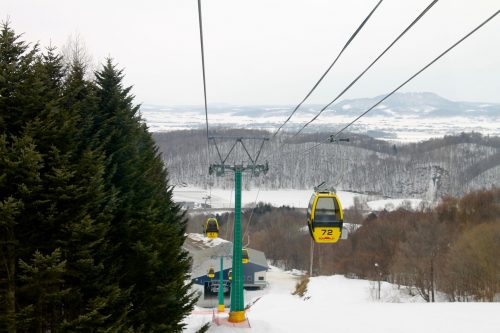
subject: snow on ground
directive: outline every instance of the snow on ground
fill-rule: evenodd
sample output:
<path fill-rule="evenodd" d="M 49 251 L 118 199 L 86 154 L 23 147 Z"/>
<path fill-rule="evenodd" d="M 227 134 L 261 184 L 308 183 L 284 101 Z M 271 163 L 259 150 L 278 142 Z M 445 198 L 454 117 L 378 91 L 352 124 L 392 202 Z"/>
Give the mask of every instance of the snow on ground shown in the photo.
<path fill-rule="evenodd" d="M 259 190 L 257 188 L 249 190 L 242 190 L 242 206 L 253 206 L 256 200 L 260 202 L 268 203 L 276 207 L 287 205 L 288 206 L 298 208 L 307 208 L 312 192 L 311 190 L 295 190 L 291 189 L 273 190 Z M 212 189 L 210 193 L 208 190 L 196 187 L 183 187 L 181 188 L 175 188 L 173 195 L 174 201 L 179 202 L 188 201 L 200 204 L 205 202 L 205 197 L 211 193 L 211 199 L 209 202 L 213 208 L 230 208 L 234 207 L 234 192 L 229 189 Z M 338 191 L 342 206 L 345 208 L 353 206 L 355 197 L 364 195 L 350 192 Z"/>
<path fill-rule="evenodd" d="M 418 296 L 412 297 L 408 296 L 404 289 L 387 283 L 381 283 L 381 300 L 375 300 L 377 283 L 364 280 L 348 279 L 342 276 L 328 276 L 312 277 L 305 297 L 301 298 L 291 294 L 299 277 L 273 267 L 268 273 L 269 287 L 262 291 L 245 291 L 246 304 L 262 296 L 246 313 L 252 328 L 236 328 L 212 324 L 208 332 L 224 333 L 229 332 L 252 332 L 256 333 L 269 332 L 286 333 L 303 332 L 354 332 L 385 333 L 415 332 L 464 333 L 476 332 L 489 333 L 499 333 L 500 323 L 500 303 L 425 303 Z M 187 326 L 184 333 L 193 333 L 204 324 L 212 320 L 212 312 L 198 308 L 186 320 Z"/>
<path fill-rule="evenodd" d="M 377 131 L 389 134 L 380 138 L 384 140 L 402 142 L 416 142 L 458 133 L 475 131 L 487 135 L 500 136 L 500 129 L 498 125 L 499 116 L 475 116 L 429 117 L 423 111 L 417 116 L 413 113 L 408 114 L 399 112 L 394 116 L 389 117 L 375 113 L 362 119 L 351 127 L 351 131 L 365 133 L 369 131 Z M 187 108 L 183 107 L 175 108 L 148 107 L 143 105 L 141 109 L 141 115 L 147 124 L 150 131 L 155 132 L 161 132 L 192 129 L 202 129 L 205 125 L 205 113 L 201 107 Z M 230 108 L 212 113 L 210 122 L 218 127 L 257 129 L 268 130 L 273 133 L 288 115 L 289 107 L 277 108 L 278 113 L 241 114 Z M 308 108 L 297 114 L 288 122 L 287 128 L 292 134 L 296 131 L 315 114 L 319 111 L 314 108 Z M 353 115 L 339 114 L 328 109 L 322 114 L 323 124 L 346 124 L 352 121 Z M 347 104 L 341 108 L 348 111 L 353 105 Z M 388 106 L 382 105 L 377 108 L 387 111 Z M 331 131 L 333 128 L 324 126 L 319 128 Z M 414 112 L 421 111 L 415 108 Z M 484 105 L 483 108 L 490 106 Z"/>
<path fill-rule="evenodd" d="M 255 201 L 268 203 L 278 207 L 286 205 L 298 208 L 303 208 L 307 207 L 312 192 L 309 190 L 259 190 L 257 188 L 249 190 L 242 190 L 242 207 L 253 205 Z M 211 199 L 209 202 L 213 208 L 230 208 L 234 207 L 234 192 L 230 189 L 222 189 L 214 188 L 210 192 L 201 188 L 193 187 L 174 188 L 174 201 L 189 201 L 197 203 L 205 203 L 204 197 L 211 194 Z M 352 205 L 354 196 L 350 193 L 342 196 L 346 203 Z"/>
<path fill-rule="evenodd" d="M 256 201 L 261 202 L 268 203 L 276 207 L 284 206 L 284 205 L 297 208 L 307 208 L 312 192 L 311 190 L 296 190 L 292 189 L 270 190 L 260 190 L 254 187 L 254 189 L 242 191 L 242 206 L 253 206 Z M 215 188 L 210 191 L 201 188 L 188 186 L 184 187 L 174 188 L 173 197 L 175 202 L 194 202 L 198 207 L 201 203 L 205 203 L 205 198 L 210 195 L 212 200 L 206 202 L 214 208 L 226 209 L 234 207 L 234 192 L 229 189 L 221 189 Z M 368 206 L 373 210 L 381 210 L 385 209 L 392 210 L 409 203 L 413 209 L 418 207 L 422 200 L 420 199 L 389 199 L 368 201 Z M 367 196 L 362 194 L 342 191 L 337 192 L 343 208 L 348 208 L 354 206 L 354 198 L 359 197 L 367 201 Z"/>

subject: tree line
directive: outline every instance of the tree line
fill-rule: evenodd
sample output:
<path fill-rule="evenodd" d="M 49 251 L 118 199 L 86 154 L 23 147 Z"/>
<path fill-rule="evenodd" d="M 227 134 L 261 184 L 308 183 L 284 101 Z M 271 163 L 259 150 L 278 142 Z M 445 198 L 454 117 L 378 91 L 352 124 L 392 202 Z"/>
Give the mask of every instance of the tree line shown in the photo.
<path fill-rule="evenodd" d="M 500 188 L 470 192 L 462 197 L 445 196 L 435 208 L 423 207 L 414 211 L 408 205 L 391 212 L 385 211 L 367 214 L 360 202 L 356 201 L 354 207 L 345 210 L 345 222 L 349 223 L 349 238 L 334 244 L 314 244 L 313 275 L 343 274 L 347 277 L 387 281 L 408 289 L 409 293 L 420 296 L 428 302 L 435 302 L 437 292 L 444 294 L 451 301 L 497 301 L 500 290 Z M 286 269 L 296 268 L 309 271 L 310 257 L 310 237 L 307 231 L 305 213 L 289 207 L 276 208 L 259 202 L 255 210 L 247 209 L 243 215 L 243 231 L 249 226 L 250 247 L 264 251 L 268 259 Z M 231 227 L 232 214 L 224 214 L 218 217 L 221 222 L 221 235 L 223 238 Z M 202 220 L 199 215 L 196 220 L 190 221 L 195 226 Z"/>
<path fill-rule="evenodd" d="M 37 44 L 28 44 L 6 23 L 2 23 L 0 34 L 0 332 L 177 332 L 182 330 L 182 320 L 191 310 L 194 302 L 185 281 L 190 263 L 186 253 L 182 249 L 186 218 L 172 199 L 172 189 L 167 182 L 168 174 L 153 140 L 140 117 L 130 88 L 123 85 L 124 74 L 111 59 L 106 59 L 96 72 L 90 71 L 77 46 L 68 57 L 63 57 L 55 47 L 42 48 Z"/>
<path fill-rule="evenodd" d="M 418 293 L 427 301 L 431 302 L 435 301 L 437 291 L 445 293 L 451 301 L 465 301 L 476 300 L 493 301 L 500 290 L 500 262 L 498 255 L 500 248 L 500 188 L 470 192 L 460 198 L 447 196 L 433 209 L 428 208 L 415 211 L 400 209 L 393 212 L 382 212 L 376 216 L 370 216 L 354 234 L 350 239 L 336 247 L 326 249 L 326 253 L 333 258 L 324 268 L 328 271 L 349 274 L 359 277 L 384 280 L 408 287 L 410 291 Z"/>
<path fill-rule="evenodd" d="M 460 196 L 470 191 L 493 186 L 500 186 L 500 138 L 485 136 L 478 133 L 466 133 L 410 144 L 396 144 L 371 138 L 364 135 L 349 133 L 344 134 L 351 141 L 321 145 L 304 154 L 304 151 L 319 142 L 323 142 L 328 133 L 305 134 L 294 138 L 285 133 L 265 143 L 259 162 L 264 163 L 267 157 L 269 164 L 269 172 L 262 180 L 250 177 L 244 180 L 244 186 L 248 188 L 255 186 L 271 189 L 309 189 L 324 181 L 335 185 L 337 189 L 392 197 L 423 198 L 434 202 L 447 195 Z M 206 171 L 210 163 L 218 163 L 218 153 L 213 144 L 207 157 L 206 134 L 203 130 L 187 130 L 164 133 L 154 133 L 154 137 L 162 151 L 164 160 L 171 173 L 171 178 L 174 185 L 183 183 L 207 188 Z M 261 137 L 270 135 L 266 131 L 248 130 L 215 129 L 217 136 L 256 136 Z M 228 177 L 213 177 L 210 181 L 214 187 L 230 188 L 234 185 Z M 246 152 L 234 149 L 227 163 L 232 164 L 247 160 Z M 223 158 L 231 148 L 234 141 L 218 139 L 217 144 Z M 250 142 L 247 147 L 251 154 L 255 155 L 260 145 Z"/>

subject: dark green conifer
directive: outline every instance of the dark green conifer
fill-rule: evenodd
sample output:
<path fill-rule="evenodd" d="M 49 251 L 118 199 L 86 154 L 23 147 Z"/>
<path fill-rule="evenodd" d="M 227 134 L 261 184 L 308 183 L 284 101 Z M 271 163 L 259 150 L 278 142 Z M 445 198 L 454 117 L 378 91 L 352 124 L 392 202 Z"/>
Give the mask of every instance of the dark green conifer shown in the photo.
<path fill-rule="evenodd" d="M 61 68 L 61 57 L 45 57 L 42 67 L 47 76 L 41 76 L 54 85 L 46 85 L 49 95 L 55 96 L 35 120 L 27 126 L 26 131 L 36 138 L 44 155 L 44 170 L 42 177 L 44 190 L 37 199 L 43 208 L 37 220 L 45 233 L 44 238 L 33 242 L 48 253 L 56 247 L 61 249 L 62 257 L 66 263 L 63 278 L 66 292 L 64 296 L 64 320 L 53 323 L 51 330 L 77 331 L 104 330 L 119 332 L 125 330 L 123 319 L 129 306 L 126 302 L 127 291 L 122 291 L 113 280 L 103 262 L 108 250 L 107 233 L 116 207 L 114 190 L 104 185 L 105 162 L 104 155 L 99 149 L 93 147 L 92 139 L 87 137 L 88 129 L 86 124 L 96 106 L 92 86 L 82 78 L 84 74 L 83 66 L 75 62 L 70 69 L 66 81 L 61 85 L 59 79 L 64 73 L 53 68 Z"/>
<path fill-rule="evenodd" d="M 138 106 L 134 106 L 130 89 L 122 86 L 123 75 L 109 60 L 96 75 L 96 83 L 85 80 L 86 68 L 75 56 L 67 69 L 54 48 L 48 48 L 45 55 L 21 41 L 8 24 L 4 24 L 0 33 L 0 325 L 0 332 L 84 332 L 181 331 L 180 323 L 194 305 L 188 286 L 184 284 L 189 264 L 188 256 L 181 248 L 184 239 L 185 217 L 172 200 L 172 191 L 167 182 L 167 174 L 150 134 L 138 115 Z"/>
<path fill-rule="evenodd" d="M 18 300 L 17 287 L 17 261 L 24 246 L 23 239 L 17 232 L 18 228 L 22 226 L 29 213 L 30 197 L 40 189 L 39 173 L 42 166 L 41 157 L 32 138 L 23 132 L 23 127 L 28 119 L 34 115 L 39 109 L 38 101 L 41 95 L 41 85 L 34 72 L 34 64 L 36 60 L 37 46 L 31 48 L 19 38 L 10 27 L 8 23 L 3 23 L 0 32 L 0 207 L 0 318 L 0 329 L 9 332 L 16 332 L 16 305 Z"/>
<path fill-rule="evenodd" d="M 20 257 L 19 253 L 30 244 L 25 244 L 22 236 L 17 231 L 24 222 L 24 217 L 32 213 L 28 210 L 31 195 L 40 189 L 40 182 L 41 156 L 36 150 L 31 138 L 27 137 L 18 138 L 12 136 L 7 141 L 7 135 L 3 134 L 0 138 L 0 256 L 0 331 L 16 332 L 16 306 L 19 296 L 17 292 L 17 262 Z"/>
<path fill-rule="evenodd" d="M 31 299 L 33 303 L 21 310 L 26 318 L 32 318 L 28 321 L 24 321 L 18 320 L 18 327 L 25 330 L 30 330 L 40 332 L 55 331 L 54 323 L 63 321 L 63 302 L 65 294 L 70 290 L 61 289 L 61 286 L 64 282 L 63 278 L 65 271 L 66 261 L 62 260 L 61 254 L 61 250 L 58 248 L 48 255 L 44 255 L 38 251 L 35 252 L 30 262 L 26 262 L 21 259 L 19 262 L 19 278 L 22 283 L 20 290 L 26 298 Z"/>
<path fill-rule="evenodd" d="M 63 57 L 57 53 L 57 48 L 53 46 L 46 47 L 46 52 L 42 56 L 42 61 L 43 69 L 45 73 L 43 80 L 44 80 L 44 84 L 47 88 L 48 96 L 50 100 L 56 100 L 61 97 L 62 92 L 62 88 L 66 71 L 66 67 L 64 66 Z"/>
<path fill-rule="evenodd" d="M 133 97 L 130 93 L 130 87 L 122 87 L 123 73 L 108 59 L 102 68 L 96 74 L 99 120 L 102 125 L 96 133 L 103 143 L 108 160 L 107 182 L 109 186 L 115 187 L 118 191 L 119 208 L 110 230 L 110 241 L 117 246 L 110 260 L 122 259 L 117 268 L 121 274 L 120 285 L 124 288 L 133 287 L 131 294 L 132 309 L 130 315 L 131 324 L 137 329 L 142 327 L 145 331 L 172 332 L 181 330 L 180 322 L 188 313 L 194 304 L 189 293 L 189 286 L 184 284 L 189 264 L 188 256 L 181 248 L 184 239 L 185 219 L 179 208 L 172 200 L 172 191 L 167 182 L 167 173 L 153 140 L 146 127 L 138 114 L 139 107 L 133 105 Z"/>
<path fill-rule="evenodd" d="M 30 48 L 28 44 L 20 40 L 20 36 L 15 34 L 8 23 L 2 23 L 2 27 L 0 31 L 0 132 L 18 135 L 22 129 L 23 125 L 34 117 L 39 110 L 41 105 L 38 101 L 43 98 L 42 91 L 42 83 L 35 73 L 36 69 L 34 65 L 37 59 L 38 46 L 36 45 Z"/>

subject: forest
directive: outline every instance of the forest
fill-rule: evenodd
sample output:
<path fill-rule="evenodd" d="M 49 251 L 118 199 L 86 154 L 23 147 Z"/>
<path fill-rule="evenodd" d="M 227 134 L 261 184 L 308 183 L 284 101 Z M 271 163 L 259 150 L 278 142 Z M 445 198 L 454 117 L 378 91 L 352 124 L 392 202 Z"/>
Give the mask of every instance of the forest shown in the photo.
<path fill-rule="evenodd" d="M 329 133 L 314 133 L 291 138 L 289 134 L 285 134 L 265 143 L 259 163 L 269 162 L 269 171 L 263 179 L 248 178 L 245 185 L 247 188 L 256 187 L 271 189 L 309 189 L 324 181 L 335 186 L 335 189 L 396 198 L 419 198 L 434 202 L 447 195 L 460 196 L 470 191 L 500 185 L 500 138 L 484 136 L 478 133 L 464 133 L 417 143 L 393 143 L 374 139 L 364 135 L 346 133 L 344 138 L 348 138 L 350 142 L 326 143 L 304 153 L 310 147 L 324 141 Z M 185 184 L 207 187 L 206 171 L 210 162 L 216 164 L 218 157 L 213 143 L 208 157 L 205 130 L 191 130 L 164 133 L 154 133 L 155 140 L 158 144 L 173 184 Z M 221 128 L 212 131 L 219 136 L 244 136 L 269 137 L 271 133 L 255 130 L 230 130 Z M 212 187 L 232 187 L 232 181 L 228 178 L 212 177 L 209 181 Z M 217 145 L 223 156 L 230 150 L 232 141 L 218 140 Z M 238 163 L 246 158 L 243 152 L 233 152 L 231 158 Z M 259 147 L 257 143 L 249 143 L 248 148 L 254 157 Z"/>
<path fill-rule="evenodd" d="M 186 219 L 184 214 L 172 200 L 172 188 L 168 183 L 168 173 L 151 136 L 141 119 L 130 88 L 123 85 L 124 73 L 109 57 L 94 72 L 88 64 L 85 50 L 76 40 L 70 43 L 65 54 L 51 46 L 45 48 L 25 41 L 6 22 L 0 26 L 0 332 L 181 332 L 182 320 L 192 309 L 194 300 L 186 283 L 190 260 L 182 248 Z"/>
<path fill-rule="evenodd" d="M 344 220 L 349 237 L 334 244 L 315 244 L 314 251 L 313 275 L 323 275 L 342 274 L 348 277 L 390 282 L 399 285 L 413 295 L 420 295 L 426 302 L 435 302 L 437 293 L 441 293 L 450 301 L 462 302 L 473 301 L 498 301 L 500 286 L 500 188 L 470 192 L 461 197 L 446 196 L 435 208 L 423 207 L 417 210 L 404 206 L 394 211 L 366 212 L 358 201 L 352 209 L 346 209 Z M 242 225 L 244 234 L 243 241 L 253 248 L 263 251 L 273 264 L 288 269 L 294 268 L 309 271 L 311 240 L 306 227 L 306 217 L 304 213 L 289 207 L 274 207 L 260 202 L 254 209 L 248 208 L 243 213 Z M 221 236 L 230 240 L 233 214 L 227 213 L 218 216 L 221 226 Z M 190 216 L 188 231 L 199 232 L 204 215 Z"/>

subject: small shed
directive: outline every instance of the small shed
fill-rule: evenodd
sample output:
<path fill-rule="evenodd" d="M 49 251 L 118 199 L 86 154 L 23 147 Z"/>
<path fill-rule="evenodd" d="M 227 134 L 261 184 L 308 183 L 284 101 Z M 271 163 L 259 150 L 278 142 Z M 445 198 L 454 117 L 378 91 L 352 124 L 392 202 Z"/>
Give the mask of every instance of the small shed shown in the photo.
<path fill-rule="evenodd" d="M 265 256 L 264 252 L 249 248 L 248 247 L 249 262 L 243 266 L 244 278 L 244 288 L 249 289 L 262 289 L 267 286 L 266 273 L 269 267 L 268 268 L 267 260 Z"/>

